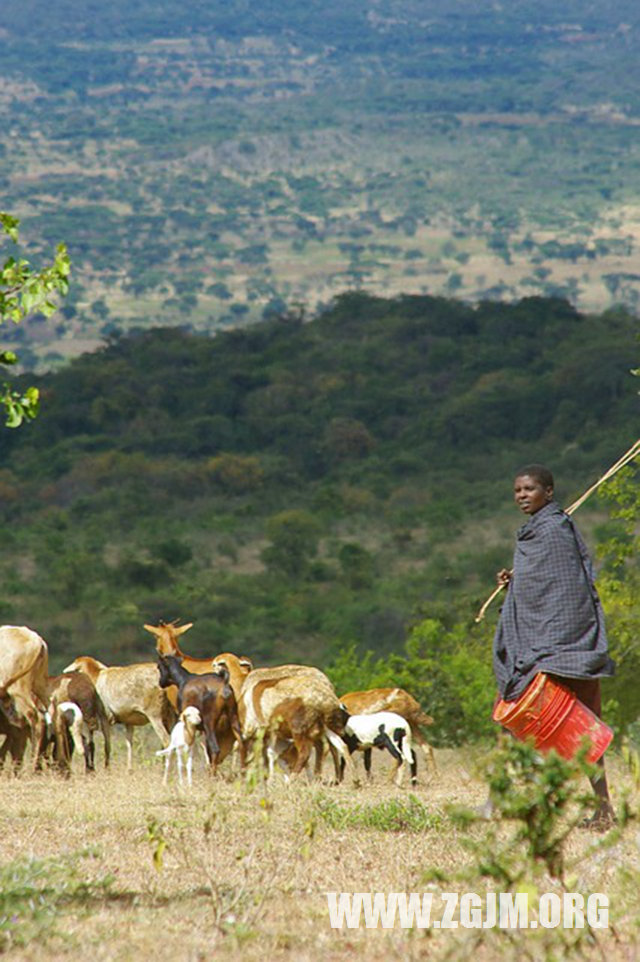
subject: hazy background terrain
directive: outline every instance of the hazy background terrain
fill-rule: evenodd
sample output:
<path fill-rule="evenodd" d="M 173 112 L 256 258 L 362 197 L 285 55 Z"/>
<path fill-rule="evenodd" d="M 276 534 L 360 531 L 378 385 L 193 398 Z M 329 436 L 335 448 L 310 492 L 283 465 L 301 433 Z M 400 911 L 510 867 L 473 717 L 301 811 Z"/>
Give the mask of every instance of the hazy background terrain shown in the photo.
<path fill-rule="evenodd" d="M 633 0 L 613 4 L 516 0 L 504 5 L 483 0 L 329 0 L 325 3 L 272 0 L 259 4 L 157 0 L 96 6 L 86 0 L 26 0 L 0 23 L 0 101 L 4 118 L 0 160 L 0 190 L 22 222 L 23 242 L 46 247 L 66 239 L 75 264 L 73 292 L 54 325 L 24 333 L 23 358 L 49 365 L 94 346 L 112 328 L 186 323 L 205 330 L 254 320 L 297 301 L 311 313 L 345 289 L 361 288 L 377 294 L 440 293 L 473 300 L 561 294 L 583 310 L 602 310 L 618 302 L 635 308 L 640 287 L 636 248 L 640 223 L 638 8 Z"/>

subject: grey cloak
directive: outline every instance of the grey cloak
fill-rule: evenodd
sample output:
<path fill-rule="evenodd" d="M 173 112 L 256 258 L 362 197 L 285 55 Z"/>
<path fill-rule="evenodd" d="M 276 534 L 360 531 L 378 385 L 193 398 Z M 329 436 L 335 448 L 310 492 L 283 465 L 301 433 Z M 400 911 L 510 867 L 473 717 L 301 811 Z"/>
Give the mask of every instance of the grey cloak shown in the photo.
<path fill-rule="evenodd" d="M 494 638 L 493 663 L 500 696 L 509 701 L 519 697 L 537 673 L 542 671 L 565 677 L 590 679 L 613 675 L 615 665 L 609 657 L 602 607 L 594 584 L 592 565 L 585 544 L 570 518 L 554 501 L 535 513 L 517 532 L 512 575 Z"/>

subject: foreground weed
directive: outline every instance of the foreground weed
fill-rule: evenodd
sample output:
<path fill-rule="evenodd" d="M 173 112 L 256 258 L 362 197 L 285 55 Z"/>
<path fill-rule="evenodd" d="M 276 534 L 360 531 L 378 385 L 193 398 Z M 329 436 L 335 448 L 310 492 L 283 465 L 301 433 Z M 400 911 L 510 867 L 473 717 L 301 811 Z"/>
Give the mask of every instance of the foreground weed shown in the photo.
<path fill-rule="evenodd" d="M 41 944 L 62 936 L 55 923 L 65 911 L 91 911 L 97 902 L 110 901 L 119 897 L 113 890 L 114 877 L 110 874 L 98 879 L 86 879 L 81 872 L 81 860 L 93 857 L 91 852 L 81 851 L 62 858 L 38 860 L 34 859 L 20 859 L 0 867 L 0 953 L 15 947 L 24 947 L 34 941 Z"/>
<path fill-rule="evenodd" d="M 439 813 L 431 811 L 413 795 L 409 795 L 407 799 L 390 799 L 374 805 L 363 805 L 347 806 L 341 805 L 322 792 L 313 801 L 314 814 L 332 828 L 336 829 L 351 828 L 369 828 L 386 832 L 423 832 L 440 828 L 445 820 Z"/>
<path fill-rule="evenodd" d="M 163 864 L 163 855 L 167 844 L 163 828 L 154 817 L 149 817 L 147 820 L 146 840 L 152 848 L 152 859 L 154 867 L 159 873 L 162 870 Z"/>
<path fill-rule="evenodd" d="M 628 727 L 626 736 L 623 740 L 622 745 L 622 756 L 629 770 L 636 788 L 640 787 L 640 719 L 636 719 L 636 721 Z"/>
<path fill-rule="evenodd" d="M 232 864 L 227 863 L 222 876 L 217 840 L 218 832 L 227 830 L 229 812 L 218 804 L 205 816 L 202 827 L 204 845 L 196 845 L 179 830 L 172 831 L 152 818 L 148 818 L 146 838 L 151 848 L 153 865 L 157 872 L 163 872 L 165 852 L 169 852 L 181 864 L 181 877 L 192 882 L 194 890 L 206 890 L 209 900 L 214 938 L 230 937 L 237 943 L 243 943 L 257 936 L 257 926 L 264 914 L 266 901 L 278 887 L 286 884 L 284 868 L 285 856 L 277 852 L 267 837 L 259 844 L 254 842 L 247 850 L 238 850 Z M 268 823 L 273 804 L 261 796 L 259 803 L 263 826 Z M 253 792 L 255 786 L 250 786 L 249 791 Z"/>
<path fill-rule="evenodd" d="M 595 772 L 595 767 L 585 762 L 584 751 L 571 763 L 552 753 L 545 758 L 528 745 L 512 740 L 490 757 L 485 770 L 495 817 L 488 823 L 476 813 L 462 809 L 450 810 L 451 821 L 460 830 L 462 843 L 472 856 L 471 865 L 457 872 L 446 874 L 436 869 L 425 873 L 424 881 L 463 885 L 471 892 L 525 893 L 533 911 L 542 893 L 553 892 L 562 897 L 575 889 L 575 877 L 568 879 L 565 848 L 567 840 L 579 823 L 595 806 L 594 795 L 581 791 L 580 783 Z M 545 927 L 542 923 L 536 929 L 503 927 L 472 930 L 467 938 L 449 945 L 441 959 L 461 958 L 482 947 L 490 952 L 499 950 L 500 958 L 526 959 L 535 962 L 569 958 L 592 958 L 594 950 L 604 957 L 604 951 L 594 927 L 586 920 L 583 928 Z M 619 841 L 620 830 L 616 829 L 599 842 L 599 847 L 607 847 Z M 619 817 L 621 828 L 629 816 L 624 805 Z"/>

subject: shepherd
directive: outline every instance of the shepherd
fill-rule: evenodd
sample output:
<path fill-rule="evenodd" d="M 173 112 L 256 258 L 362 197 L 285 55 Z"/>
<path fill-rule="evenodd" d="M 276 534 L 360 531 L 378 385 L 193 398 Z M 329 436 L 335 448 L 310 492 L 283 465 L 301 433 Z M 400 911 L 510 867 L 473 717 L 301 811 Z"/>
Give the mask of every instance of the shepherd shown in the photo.
<path fill-rule="evenodd" d="M 497 575 L 498 585 L 508 587 L 494 638 L 493 665 L 500 696 L 506 701 L 516 701 L 540 671 L 576 694 L 577 698 L 601 718 L 601 698 L 600 679 L 614 674 L 614 664 L 609 655 L 603 612 L 594 581 L 592 564 L 585 543 L 570 517 L 554 500 L 554 481 L 552 473 L 541 464 L 530 464 L 518 470 L 514 483 L 514 502 L 530 518 L 517 532 L 512 570 L 502 569 Z M 601 771 L 590 780 L 598 801 L 596 813 L 584 824 L 603 831 L 615 821 L 602 757 L 598 762 Z"/>

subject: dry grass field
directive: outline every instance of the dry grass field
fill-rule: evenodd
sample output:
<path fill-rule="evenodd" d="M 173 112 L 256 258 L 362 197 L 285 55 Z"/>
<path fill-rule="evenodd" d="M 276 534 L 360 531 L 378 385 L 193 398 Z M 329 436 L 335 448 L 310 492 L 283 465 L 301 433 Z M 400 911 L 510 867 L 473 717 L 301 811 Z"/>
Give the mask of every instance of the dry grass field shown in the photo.
<path fill-rule="evenodd" d="M 438 892 L 491 891 L 493 885 L 474 873 L 476 859 L 465 842 L 486 843 L 490 855 L 510 833 L 507 823 L 477 822 L 464 830 L 451 816 L 451 805 L 475 806 L 487 796 L 481 773 L 483 754 L 480 750 L 438 750 L 438 773 L 433 777 L 422 768 L 416 789 L 393 787 L 379 758 L 374 784 L 361 786 L 299 782 L 288 787 L 280 776 L 267 788 L 255 770 L 235 781 L 229 772 L 210 780 L 197 759 L 193 790 L 179 790 L 173 769 L 168 787 L 162 785 L 162 760 L 155 758 L 152 737 L 138 737 L 135 771 L 127 775 L 121 740 L 116 734 L 116 758 L 111 770 L 86 777 L 75 758 L 72 778 L 26 772 L 16 778 L 5 771 L 0 780 L 0 954 L 9 959 L 48 962 L 61 959 L 118 962 L 147 959 L 198 962 L 209 960 L 350 960 L 366 962 L 450 958 L 505 959 L 606 958 L 611 962 L 640 959 L 636 942 L 640 911 L 640 836 L 634 819 L 605 836 L 574 829 L 565 843 L 568 891 L 605 893 L 610 901 L 610 928 L 598 931 L 595 944 L 566 930 L 403 929 L 331 928 L 325 892 Z M 614 754 L 608 763 L 617 807 L 625 796 L 633 813 L 638 795 L 624 762 Z M 538 891 L 558 891 L 556 879 L 538 877 Z M 450 881 L 466 866 L 471 881 Z M 433 870 L 444 874 L 435 884 Z"/>

